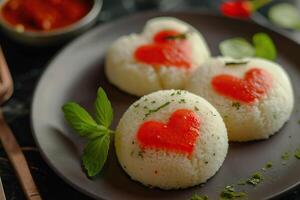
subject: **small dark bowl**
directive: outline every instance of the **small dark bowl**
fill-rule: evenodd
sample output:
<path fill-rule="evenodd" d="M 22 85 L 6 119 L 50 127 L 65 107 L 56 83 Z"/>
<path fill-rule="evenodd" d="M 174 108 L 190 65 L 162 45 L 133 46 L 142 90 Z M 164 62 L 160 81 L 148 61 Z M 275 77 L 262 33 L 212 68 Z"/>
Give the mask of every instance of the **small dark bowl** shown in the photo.
<path fill-rule="evenodd" d="M 86 16 L 74 23 L 68 26 L 50 31 L 45 32 L 41 31 L 20 31 L 14 26 L 10 25 L 0 14 L 0 25 L 3 30 L 8 36 L 14 40 L 24 44 L 36 46 L 43 46 L 57 44 L 62 43 L 73 38 L 74 37 L 80 34 L 89 28 L 95 23 L 100 12 L 102 7 L 103 0 L 93 0 L 93 5 L 91 9 Z M 0 3 L 0 8 L 1 8 L 7 0 L 2 0 Z"/>

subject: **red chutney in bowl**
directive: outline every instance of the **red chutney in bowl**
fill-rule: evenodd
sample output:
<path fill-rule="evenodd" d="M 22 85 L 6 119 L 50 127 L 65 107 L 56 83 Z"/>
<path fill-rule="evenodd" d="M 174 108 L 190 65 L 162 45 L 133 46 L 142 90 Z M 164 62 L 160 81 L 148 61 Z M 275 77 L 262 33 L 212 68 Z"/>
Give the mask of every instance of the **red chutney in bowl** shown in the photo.
<path fill-rule="evenodd" d="M 18 29 L 30 31 L 49 31 L 65 27 L 70 25 L 78 21 L 84 17 L 91 9 L 93 5 L 93 0 L 9 0 L 4 3 L 1 9 L 1 14 L 3 19 L 9 24 L 16 27 Z"/>

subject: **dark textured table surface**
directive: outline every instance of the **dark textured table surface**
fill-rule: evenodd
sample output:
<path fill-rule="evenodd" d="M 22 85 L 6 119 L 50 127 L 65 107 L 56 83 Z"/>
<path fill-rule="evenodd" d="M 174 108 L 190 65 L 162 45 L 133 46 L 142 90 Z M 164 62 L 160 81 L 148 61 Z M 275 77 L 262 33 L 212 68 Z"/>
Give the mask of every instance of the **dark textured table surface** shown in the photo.
<path fill-rule="evenodd" d="M 23 151 L 30 166 L 30 168 L 41 194 L 45 200 L 57 200 L 61 199 L 84 200 L 90 198 L 77 191 L 68 185 L 49 168 L 40 155 L 33 139 L 30 124 L 30 106 L 34 89 L 39 78 L 49 61 L 63 46 L 40 48 L 34 48 L 17 44 L 12 41 L 0 32 L 0 42 L 5 54 L 13 76 L 15 87 L 15 91 L 13 97 L 5 104 L 3 108 L 6 117 Z M 6 194 L 8 200 L 21 200 L 25 199 L 17 179 L 4 151 L 0 144 L 0 173 Z M 129 10 L 124 10 L 120 0 L 105 0 L 102 14 L 98 23 L 106 22 L 124 15 L 128 14 Z M 216 7 L 218 1 L 197 1 L 195 0 L 190 2 L 190 5 L 207 6 L 212 9 Z M 300 191 L 300 188 L 296 188 L 280 199 L 300 199 L 300 196 L 297 191 Z M 177 1 L 177 5 L 171 6 L 164 9 L 171 9 L 186 6 L 187 2 L 181 2 Z M 134 1 L 126 0 L 128 7 Z M 142 3 L 138 10 L 145 8 Z M 138 9 L 130 9 L 131 13 Z"/>

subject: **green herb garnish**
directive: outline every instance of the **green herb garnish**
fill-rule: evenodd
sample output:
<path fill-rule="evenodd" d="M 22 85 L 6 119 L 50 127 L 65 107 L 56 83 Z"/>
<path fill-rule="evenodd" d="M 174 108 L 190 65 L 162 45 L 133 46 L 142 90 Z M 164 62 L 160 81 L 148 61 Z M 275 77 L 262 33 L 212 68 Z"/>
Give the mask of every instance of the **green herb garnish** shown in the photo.
<path fill-rule="evenodd" d="M 143 158 L 144 157 L 144 153 L 146 152 L 142 151 L 139 151 L 138 154 L 139 157 Z"/>
<path fill-rule="evenodd" d="M 194 195 L 189 199 L 192 200 L 208 200 L 208 196 L 204 195 L 206 196 L 200 196 L 196 194 Z"/>
<path fill-rule="evenodd" d="M 177 95 L 181 95 L 181 90 L 177 90 L 176 93 Z"/>
<path fill-rule="evenodd" d="M 89 140 L 83 151 L 82 160 L 83 166 L 86 171 L 88 176 L 92 177 L 96 175 L 100 172 L 104 165 L 107 159 L 109 149 L 110 139 L 110 135 L 114 132 L 109 129 L 113 119 L 113 110 L 110 102 L 106 95 L 105 91 L 100 87 L 97 93 L 97 97 L 95 103 L 95 108 L 96 113 L 95 115 L 95 120 L 86 110 L 76 103 L 72 102 L 66 103 L 62 108 L 64 116 L 70 127 L 74 129 L 78 135 L 85 138 Z"/>
<path fill-rule="evenodd" d="M 258 33 L 253 36 L 253 43 L 255 47 L 255 53 L 256 57 L 259 57 L 264 58 L 270 60 L 275 60 L 277 55 L 276 48 L 271 38 L 265 33 Z"/>
<path fill-rule="evenodd" d="M 225 64 L 227 66 L 231 66 L 244 65 L 248 63 L 248 61 L 243 61 L 239 60 L 241 61 L 237 60 L 235 61 L 226 61 Z"/>
<path fill-rule="evenodd" d="M 282 160 L 288 160 L 290 156 L 289 152 L 285 152 L 285 153 L 281 155 Z"/>
<path fill-rule="evenodd" d="M 235 199 L 242 198 L 248 195 L 245 194 L 247 193 L 241 192 L 236 192 L 233 186 L 226 186 L 222 192 L 221 191 L 220 198 L 222 200 L 230 200 Z"/>
<path fill-rule="evenodd" d="M 232 107 L 235 107 L 238 111 L 240 108 L 241 104 L 238 102 L 233 102 L 232 105 Z"/>
<path fill-rule="evenodd" d="M 254 57 L 254 56 L 263 58 L 271 60 L 275 59 L 277 55 L 276 48 L 271 38 L 265 33 L 256 33 L 253 37 L 252 41 L 253 45 L 249 43 L 246 39 L 242 38 L 234 38 L 222 41 L 219 46 L 220 51 L 223 56 L 226 56 L 231 57 L 236 59 L 240 59 L 248 57 Z M 232 65 L 232 62 L 227 62 L 230 63 L 225 65 Z M 238 62 L 237 65 L 239 64 Z"/>
<path fill-rule="evenodd" d="M 256 173 L 252 175 L 246 182 L 248 184 L 255 186 L 259 184 L 263 179 L 263 177 L 260 173 Z"/>
<path fill-rule="evenodd" d="M 180 99 L 179 103 L 185 103 L 186 102 L 185 99 Z"/>
<path fill-rule="evenodd" d="M 145 114 L 145 118 L 152 114 L 153 113 L 154 113 L 167 106 L 171 103 L 169 102 L 167 102 L 162 105 L 154 109 L 148 110 L 149 111 Z"/>
<path fill-rule="evenodd" d="M 224 56 L 233 57 L 231 58 L 240 59 L 246 57 L 253 57 L 255 54 L 255 50 L 251 44 L 246 40 L 242 38 L 232 38 L 234 39 L 230 39 L 222 41 L 219 46 L 221 53 Z"/>
<path fill-rule="evenodd" d="M 268 170 L 266 169 L 272 168 L 273 164 L 270 162 L 269 162 L 261 169 L 264 171 Z"/>
<path fill-rule="evenodd" d="M 181 34 L 166 36 L 165 39 L 168 40 L 185 40 L 187 37 L 187 33 L 181 33 Z"/>
<path fill-rule="evenodd" d="M 266 169 L 272 168 L 273 164 L 270 162 L 268 162 L 265 166 Z"/>
<path fill-rule="evenodd" d="M 272 23 L 273 23 L 278 26 L 283 28 L 299 30 L 300 28 L 300 16 L 299 11 L 296 6 L 292 5 L 288 3 L 279 3 L 277 4 L 276 4 L 269 9 L 268 16 Z"/>
<path fill-rule="evenodd" d="M 300 149 L 297 149 L 294 154 L 295 158 L 300 159 Z"/>

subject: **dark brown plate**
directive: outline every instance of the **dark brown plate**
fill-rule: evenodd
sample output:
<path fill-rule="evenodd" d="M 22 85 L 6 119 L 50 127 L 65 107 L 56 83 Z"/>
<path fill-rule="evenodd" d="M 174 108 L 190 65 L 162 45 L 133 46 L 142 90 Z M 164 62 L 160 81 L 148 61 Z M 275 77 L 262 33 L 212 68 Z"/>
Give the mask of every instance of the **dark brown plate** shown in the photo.
<path fill-rule="evenodd" d="M 297 111 L 299 104 L 300 87 L 296 87 L 300 82 L 300 58 L 299 54 L 300 48 L 297 44 L 286 38 L 255 24 L 212 15 L 188 12 L 164 13 L 150 12 L 132 16 L 95 28 L 70 44 L 53 59 L 40 81 L 36 90 L 32 107 L 32 123 L 36 141 L 46 161 L 64 180 L 79 190 L 95 198 L 102 199 L 129 199 L 133 200 L 154 199 L 178 199 L 182 200 L 189 199 L 194 193 L 206 195 L 215 200 L 224 186 L 234 184 L 258 171 L 269 161 L 273 161 L 273 167 L 265 172 L 263 183 L 255 187 L 249 186 L 236 186 L 240 190 L 246 190 L 250 199 L 262 199 L 277 195 L 289 189 L 300 182 L 300 162 L 292 154 L 286 164 L 282 163 L 281 155 L 287 151 L 293 153 L 295 149 L 300 148 L 299 123 L 300 115 Z M 117 125 L 119 119 L 130 104 L 134 102 L 137 98 L 124 93 L 108 83 L 103 71 L 103 61 L 107 47 L 119 36 L 141 31 L 145 22 L 149 19 L 158 16 L 173 16 L 188 22 L 202 32 L 215 56 L 219 54 L 218 49 L 219 42 L 225 39 L 238 36 L 249 38 L 255 33 L 263 31 L 268 33 L 274 40 L 278 48 L 278 61 L 287 71 L 291 77 L 294 87 L 296 101 L 294 112 L 289 122 L 276 135 L 265 141 L 237 144 L 231 144 L 228 155 L 223 166 L 217 174 L 202 187 L 198 186 L 189 189 L 173 191 L 165 191 L 147 188 L 138 183 L 131 180 L 122 170 L 117 162 L 113 148 L 111 148 L 109 159 L 100 175 L 94 180 L 88 179 L 82 171 L 80 160 L 80 154 L 85 142 L 76 136 L 65 124 L 61 110 L 61 106 L 66 102 L 71 100 L 76 101 L 91 110 L 98 85 L 104 87 L 112 101 L 115 112 L 113 127 Z"/>

